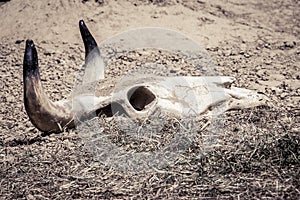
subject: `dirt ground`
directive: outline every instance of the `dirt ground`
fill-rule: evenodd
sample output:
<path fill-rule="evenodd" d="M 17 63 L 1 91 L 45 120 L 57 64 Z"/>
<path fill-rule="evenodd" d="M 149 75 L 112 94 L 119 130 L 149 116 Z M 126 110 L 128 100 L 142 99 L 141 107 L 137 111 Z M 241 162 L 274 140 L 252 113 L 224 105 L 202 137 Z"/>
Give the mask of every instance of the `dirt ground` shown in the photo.
<path fill-rule="evenodd" d="M 296 0 L 272 0 L 268 1 L 250 0 L 207 1 L 203 0 L 132 0 L 126 1 L 90 0 L 80 1 L 62 0 L 46 1 L 13 0 L 0 4 L 0 63 L 1 69 L 0 94 L 0 199 L 202 199 L 300 199 L 300 120 L 299 116 L 300 88 L 300 2 Z M 74 81 L 84 58 L 84 49 L 78 28 L 79 19 L 84 19 L 98 43 L 118 33 L 138 27 L 161 27 L 176 30 L 188 36 L 202 45 L 214 59 L 216 74 L 236 77 L 236 86 L 256 90 L 271 98 L 272 106 L 261 106 L 257 108 L 227 112 L 223 119 L 224 127 L 222 133 L 218 134 L 213 145 L 203 153 L 201 139 L 206 132 L 200 126 L 198 131 L 199 135 L 190 147 L 177 161 L 162 169 L 146 173 L 128 173 L 117 170 L 100 162 L 86 144 L 77 130 L 70 130 L 62 133 L 45 136 L 32 125 L 27 116 L 23 104 L 23 93 L 22 66 L 25 40 L 29 38 L 34 39 L 39 55 L 40 72 L 45 90 L 54 101 L 69 97 L 74 85 Z M 129 66 L 145 62 L 144 56 L 128 55 L 117 59 L 115 66 Z M 153 52 L 149 57 L 153 56 L 159 63 L 168 63 L 170 56 Z M 111 125 L 104 129 L 109 133 L 117 132 Z M 180 64 L 175 61 L 171 64 L 175 66 Z"/>

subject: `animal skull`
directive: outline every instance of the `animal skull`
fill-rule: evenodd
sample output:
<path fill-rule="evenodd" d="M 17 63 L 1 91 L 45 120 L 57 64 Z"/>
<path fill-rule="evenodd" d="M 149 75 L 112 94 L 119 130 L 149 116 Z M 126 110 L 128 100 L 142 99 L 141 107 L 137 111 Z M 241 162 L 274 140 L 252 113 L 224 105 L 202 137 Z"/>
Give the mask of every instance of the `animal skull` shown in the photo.
<path fill-rule="evenodd" d="M 151 115 L 158 109 L 162 110 L 167 113 L 179 117 L 190 117 L 202 115 L 212 115 L 219 114 L 232 109 L 239 109 L 253 107 L 265 104 L 266 97 L 251 90 L 230 86 L 235 80 L 233 77 L 223 76 L 191 77 L 185 76 L 168 77 L 150 76 L 137 77 L 126 80 L 118 87 L 114 93 L 107 96 L 95 96 L 94 94 L 82 93 L 73 97 L 73 99 L 61 101 L 53 102 L 45 94 L 40 80 L 37 51 L 32 40 L 27 40 L 26 44 L 23 67 L 24 91 L 24 102 L 26 111 L 33 125 L 43 132 L 59 132 L 66 128 L 71 128 L 75 126 L 74 120 L 77 114 L 81 112 L 81 116 L 90 117 L 95 113 L 100 113 L 105 114 L 108 118 L 112 116 L 116 113 L 123 114 L 131 118 L 137 119 L 141 119 Z M 82 20 L 78 23 L 85 48 L 85 76 L 88 80 L 90 76 L 94 75 L 91 69 L 97 67 L 102 63 L 99 61 L 100 53 L 97 44 L 93 37 Z"/>

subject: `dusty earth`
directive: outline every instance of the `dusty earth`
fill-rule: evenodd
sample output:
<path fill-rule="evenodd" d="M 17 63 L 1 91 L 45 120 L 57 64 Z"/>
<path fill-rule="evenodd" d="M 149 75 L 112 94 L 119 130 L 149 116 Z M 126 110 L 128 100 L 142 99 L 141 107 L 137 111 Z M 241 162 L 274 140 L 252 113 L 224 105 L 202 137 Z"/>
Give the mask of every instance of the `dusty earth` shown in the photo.
<path fill-rule="evenodd" d="M 127 2 L 113 1 L 78 1 L 64 0 L 46 1 L 13 0 L 0 4 L 0 64 L 1 68 L 0 147 L 0 195 L 2 199 L 173 199 L 300 199 L 300 131 L 299 127 L 300 75 L 300 2 L 295 0 L 280 1 L 236 0 L 224 1 L 186 0 L 131 0 Z M 79 70 L 84 58 L 84 49 L 78 28 L 78 19 L 84 19 L 99 43 L 115 34 L 138 27 L 155 26 L 176 30 L 188 36 L 204 46 L 212 57 L 216 68 L 216 74 L 233 76 L 237 78 L 236 86 L 249 88 L 265 94 L 271 99 L 272 105 L 249 109 L 228 112 L 222 119 L 224 126 L 210 147 L 203 151 L 202 139 L 207 132 L 203 126 L 195 127 L 198 134 L 189 149 L 184 152 L 179 159 L 164 168 L 145 173 L 127 173 L 100 162 L 96 154 L 90 148 L 77 130 L 72 130 L 45 136 L 32 125 L 27 116 L 23 104 L 22 64 L 25 40 L 29 38 L 33 39 L 37 45 L 42 81 L 46 91 L 53 100 L 58 100 L 69 96 L 74 86 L 75 77 Z M 177 68 L 180 64 L 178 56 L 154 51 L 147 54 L 132 52 L 128 55 L 118 57 L 112 65 L 121 67 L 114 73 L 108 70 L 109 77 L 113 77 L 121 73 L 124 66 L 140 66 L 148 60 Z M 112 140 L 118 144 L 118 127 L 100 118 L 105 133 L 112 134 Z M 139 150 L 139 142 L 130 145 L 130 141 L 119 142 L 121 146 L 133 146 L 130 150 Z M 172 138 L 172 126 L 162 129 Z M 191 73 L 183 65 L 181 73 L 186 74 Z"/>

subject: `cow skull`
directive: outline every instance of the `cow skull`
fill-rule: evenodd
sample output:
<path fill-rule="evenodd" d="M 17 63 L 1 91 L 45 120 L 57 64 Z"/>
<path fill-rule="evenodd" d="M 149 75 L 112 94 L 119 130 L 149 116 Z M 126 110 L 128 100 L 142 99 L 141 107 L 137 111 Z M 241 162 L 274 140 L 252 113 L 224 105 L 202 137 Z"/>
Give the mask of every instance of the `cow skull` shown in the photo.
<path fill-rule="evenodd" d="M 158 109 L 163 110 L 164 112 L 177 117 L 190 117 L 204 115 L 209 116 L 222 113 L 228 110 L 246 108 L 258 106 L 264 104 L 266 99 L 263 95 L 259 94 L 254 91 L 230 86 L 236 79 L 226 76 L 189 77 L 179 76 L 173 77 L 147 76 L 131 77 L 116 86 L 116 90 L 111 94 L 107 96 L 97 96 L 87 93 L 80 93 L 69 100 L 52 102 L 44 92 L 40 79 L 38 64 L 38 58 L 36 49 L 32 40 L 27 40 L 26 44 L 23 67 L 24 91 L 24 102 L 26 111 L 33 125 L 43 132 L 59 132 L 66 128 L 72 128 L 76 125 L 74 121 L 78 112 L 82 116 L 89 118 L 95 114 L 103 114 L 108 117 L 112 117 L 116 113 L 135 119 L 140 119 L 148 117 Z M 88 80 L 90 76 L 94 75 L 91 69 L 101 65 L 100 54 L 97 44 L 93 37 L 82 20 L 78 23 L 85 48 L 85 76 Z"/>

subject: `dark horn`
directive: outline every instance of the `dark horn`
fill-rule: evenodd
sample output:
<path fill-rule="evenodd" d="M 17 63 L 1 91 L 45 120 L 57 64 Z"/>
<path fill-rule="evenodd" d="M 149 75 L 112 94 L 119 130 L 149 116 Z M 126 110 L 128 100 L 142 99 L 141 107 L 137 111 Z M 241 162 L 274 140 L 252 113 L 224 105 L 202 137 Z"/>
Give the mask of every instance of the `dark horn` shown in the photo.
<path fill-rule="evenodd" d="M 65 103 L 59 102 L 52 102 L 47 96 L 44 91 L 40 80 L 40 76 L 38 66 L 38 56 L 37 51 L 34 44 L 32 40 L 27 40 L 26 42 L 23 66 L 24 95 L 24 103 L 26 111 L 33 125 L 41 131 L 46 132 L 61 132 L 65 127 L 70 128 L 74 126 L 73 121 L 73 117 L 70 108 Z"/>
<path fill-rule="evenodd" d="M 36 49 L 32 40 L 27 40 L 26 43 L 24 58 L 23 63 L 23 70 L 24 72 L 23 77 L 25 80 L 25 77 L 32 77 L 39 78 L 38 60 L 38 57 Z"/>
<path fill-rule="evenodd" d="M 87 57 L 93 50 L 100 54 L 97 43 L 96 42 L 86 25 L 83 20 L 80 20 L 79 23 L 80 32 L 82 37 L 83 43 L 84 41 L 85 51 L 85 57 Z"/>
<path fill-rule="evenodd" d="M 83 66 L 82 65 L 82 69 L 84 72 L 83 76 L 82 76 L 79 84 L 87 84 L 94 83 L 99 80 L 103 78 L 104 78 L 104 63 L 102 58 L 100 54 L 100 51 L 96 42 L 92 35 L 85 24 L 83 20 L 79 20 L 79 26 L 82 38 L 85 48 L 85 62 Z M 89 91 L 84 91 L 87 92 Z"/>

